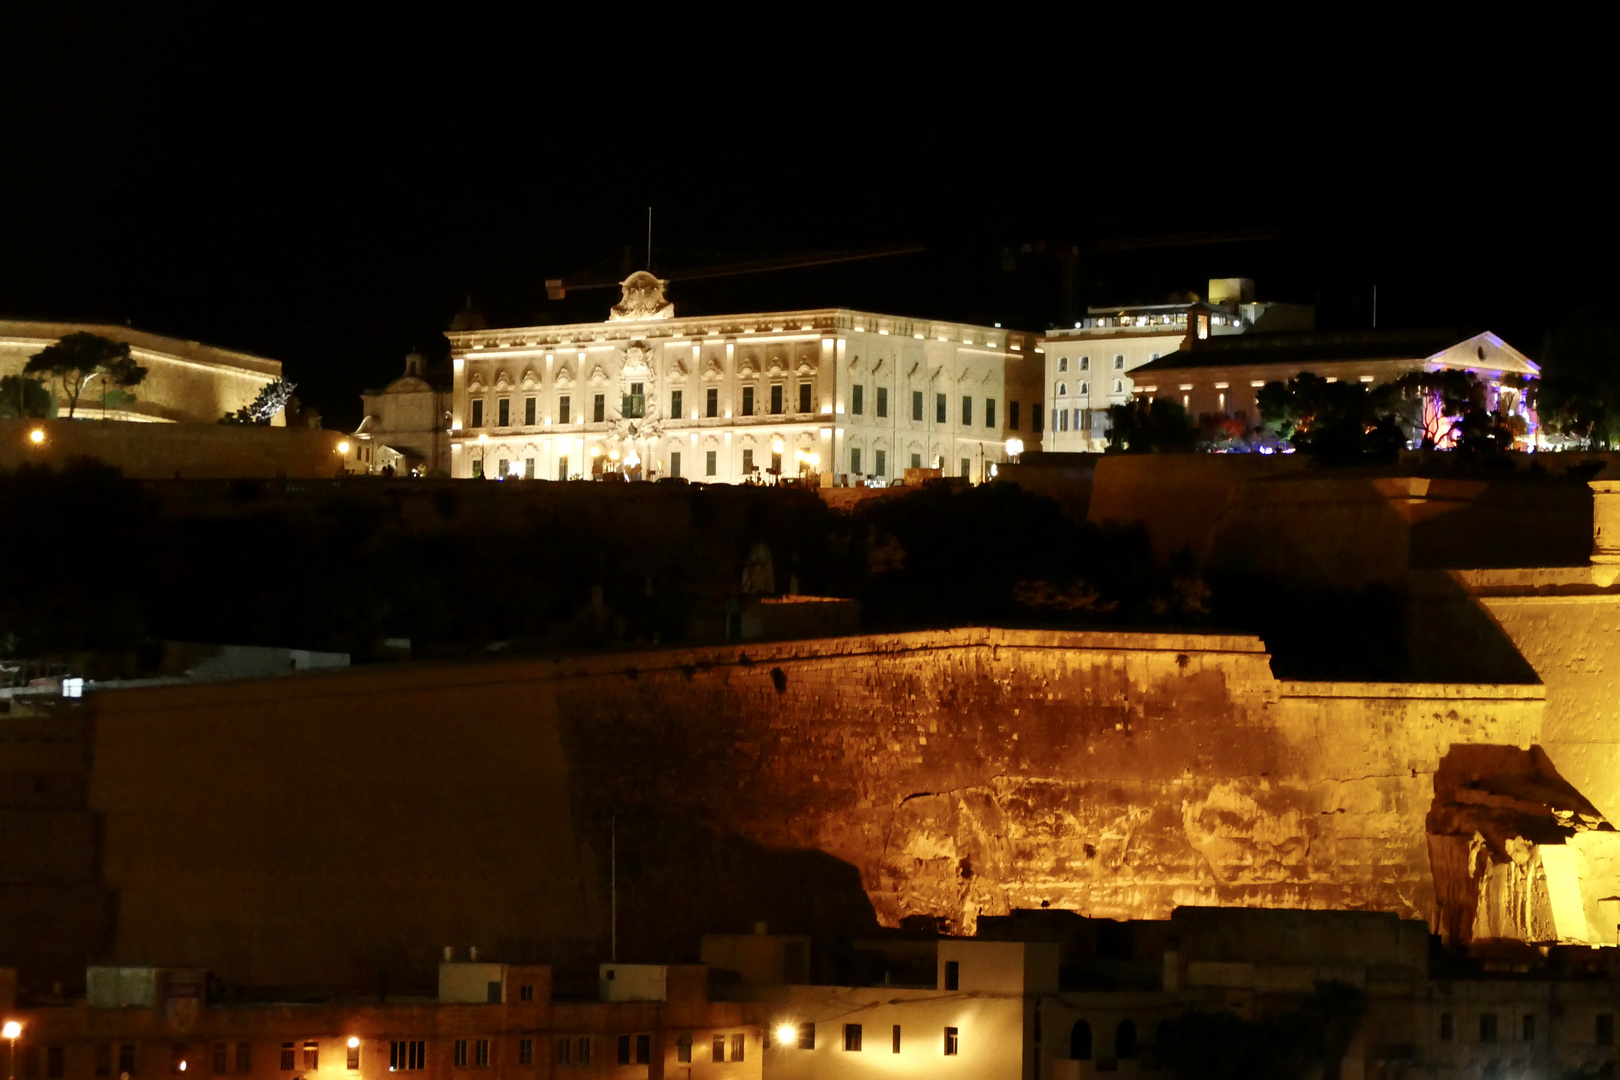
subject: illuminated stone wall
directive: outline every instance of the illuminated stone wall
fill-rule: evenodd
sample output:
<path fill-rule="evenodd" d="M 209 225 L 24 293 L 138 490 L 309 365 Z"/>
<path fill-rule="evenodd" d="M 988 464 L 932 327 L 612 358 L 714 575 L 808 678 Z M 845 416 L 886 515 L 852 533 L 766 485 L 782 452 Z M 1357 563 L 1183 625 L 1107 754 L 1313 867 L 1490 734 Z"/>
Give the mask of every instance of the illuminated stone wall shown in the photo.
<path fill-rule="evenodd" d="M 1044 904 L 1112 917 L 1165 917 L 1178 903 L 1370 908 L 1435 918 L 1424 822 L 1438 760 L 1456 743 L 1528 746 L 1539 737 L 1542 688 L 1283 683 L 1273 679 L 1258 641 L 1240 637 L 963 630 L 705 650 L 354 670 L 274 681 L 103 693 L 92 701 L 95 736 L 90 805 L 103 821 L 102 876 L 118 898 L 113 960 L 205 964 L 231 980 L 374 982 L 376 971 L 427 971 L 442 945 L 475 945 L 518 959 L 606 943 L 609 836 L 618 837 L 621 957 L 680 957 L 704 930 L 850 930 L 922 915 L 970 932 L 978 916 Z"/>

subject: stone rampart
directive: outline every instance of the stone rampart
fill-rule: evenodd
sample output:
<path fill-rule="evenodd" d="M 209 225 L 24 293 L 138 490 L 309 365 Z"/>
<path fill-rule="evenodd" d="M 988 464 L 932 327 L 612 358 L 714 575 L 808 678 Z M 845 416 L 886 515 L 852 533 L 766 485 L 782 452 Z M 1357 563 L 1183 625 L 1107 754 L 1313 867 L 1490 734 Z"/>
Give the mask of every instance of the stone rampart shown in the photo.
<path fill-rule="evenodd" d="M 1240 636 L 962 630 L 694 650 L 357 669 L 252 682 L 97 693 L 89 805 L 101 820 L 101 875 L 118 900 L 112 961 L 203 965 L 239 981 L 374 984 L 377 972 L 427 972 L 443 945 L 475 945 L 515 961 L 598 947 L 607 937 L 609 836 L 617 834 L 621 958 L 681 957 L 703 931 L 745 931 L 758 919 L 784 931 L 853 931 L 919 914 L 969 932 L 980 915 L 1046 905 L 1110 917 L 1162 918 L 1185 903 L 1376 909 L 1433 920 L 1436 911 L 1423 830 L 1438 760 L 1456 743 L 1531 745 L 1540 735 L 1542 688 L 1278 682 L 1259 640 Z"/>
<path fill-rule="evenodd" d="M 84 420 L 34 420 L 0 419 L 0 471 L 28 464 L 48 464 L 59 468 L 74 458 L 90 458 L 115 467 L 131 479 L 213 479 L 291 477 L 296 478 L 332 477 L 341 469 L 343 458 L 337 451 L 342 433 L 309 428 L 183 423 L 154 423 Z M 30 437 L 33 431 L 43 432 L 43 440 L 36 443 Z"/>

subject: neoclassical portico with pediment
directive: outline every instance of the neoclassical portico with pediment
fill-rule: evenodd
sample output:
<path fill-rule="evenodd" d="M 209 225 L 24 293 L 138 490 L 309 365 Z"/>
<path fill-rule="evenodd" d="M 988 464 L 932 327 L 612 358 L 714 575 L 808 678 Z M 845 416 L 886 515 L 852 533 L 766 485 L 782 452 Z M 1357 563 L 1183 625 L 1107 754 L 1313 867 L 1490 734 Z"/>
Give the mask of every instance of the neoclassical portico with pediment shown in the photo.
<path fill-rule="evenodd" d="M 1013 437 L 1037 447 L 1043 367 L 1037 334 L 840 309 L 682 318 L 664 295 L 665 282 L 642 270 L 622 282 L 623 297 L 600 323 L 452 331 L 452 475 L 493 479 L 585 479 L 617 472 L 635 480 L 677 476 L 694 481 L 737 483 L 818 472 L 851 484 L 863 478 L 895 479 L 908 467 L 942 467 L 947 475 L 985 479 Z"/>

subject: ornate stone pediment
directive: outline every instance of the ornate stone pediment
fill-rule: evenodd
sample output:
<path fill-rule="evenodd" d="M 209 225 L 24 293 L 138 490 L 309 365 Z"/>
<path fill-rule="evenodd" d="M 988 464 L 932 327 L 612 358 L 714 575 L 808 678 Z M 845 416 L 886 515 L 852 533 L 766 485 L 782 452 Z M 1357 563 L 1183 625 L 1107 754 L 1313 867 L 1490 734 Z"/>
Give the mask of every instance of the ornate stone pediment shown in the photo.
<path fill-rule="evenodd" d="M 668 283 L 647 271 L 637 271 L 621 282 L 622 295 L 620 302 L 610 309 L 609 321 L 637 321 L 672 318 L 674 314 L 673 304 L 664 299 L 664 290 Z"/>
<path fill-rule="evenodd" d="M 555 377 L 555 384 L 559 387 L 569 387 L 574 381 L 572 374 L 567 366 L 563 365 L 558 370 Z"/>
<path fill-rule="evenodd" d="M 484 381 L 482 374 L 475 372 L 470 376 L 467 389 L 471 392 L 481 392 L 489 388 Z"/>
<path fill-rule="evenodd" d="M 685 360 L 677 358 L 670 363 L 669 368 L 669 374 L 684 377 L 688 376 L 689 372 Z"/>
<path fill-rule="evenodd" d="M 716 358 L 711 357 L 708 364 L 702 370 L 701 377 L 705 380 L 717 380 L 723 378 L 724 373 L 722 367 Z"/>
<path fill-rule="evenodd" d="M 498 390 L 509 389 L 513 384 L 507 372 L 503 369 L 496 374 L 494 388 Z"/>
<path fill-rule="evenodd" d="M 646 343 L 638 340 L 630 342 L 621 353 L 621 373 L 627 376 L 633 375 L 643 377 L 652 375 L 652 351 Z"/>
<path fill-rule="evenodd" d="M 817 368 L 807 360 L 801 359 L 797 369 L 798 375 L 809 375 L 814 373 Z"/>
<path fill-rule="evenodd" d="M 598 365 L 592 371 L 588 381 L 594 386 L 599 386 L 604 384 L 610 380 L 602 367 Z"/>
<path fill-rule="evenodd" d="M 778 356 L 772 356 L 769 360 L 768 369 L 771 374 L 777 374 L 782 373 L 785 369 L 783 360 Z"/>
<path fill-rule="evenodd" d="M 521 385 L 525 388 L 532 388 L 540 385 L 541 380 L 532 368 L 528 368 L 524 372 L 520 380 Z"/>
<path fill-rule="evenodd" d="M 738 373 L 742 377 L 757 377 L 760 372 L 759 365 L 756 359 L 750 357 L 745 359 L 740 363 Z"/>

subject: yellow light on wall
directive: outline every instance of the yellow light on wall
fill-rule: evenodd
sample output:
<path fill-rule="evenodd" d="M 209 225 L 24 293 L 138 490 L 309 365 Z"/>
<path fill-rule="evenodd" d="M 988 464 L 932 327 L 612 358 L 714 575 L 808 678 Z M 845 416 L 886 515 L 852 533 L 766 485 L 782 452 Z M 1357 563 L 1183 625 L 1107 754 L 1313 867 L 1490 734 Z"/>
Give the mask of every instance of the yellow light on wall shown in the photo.
<path fill-rule="evenodd" d="M 360 1042 L 358 1037 L 351 1036 L 347 1041 L 347 1046 L 351 1049 L 359 1048 Z"/>
<path fill-rule="evenodd" d="M 45 440 L 45 433 L 43 429 L 39 428 L 33 428 L 30 432 L 28 437 L 31 443 L 38 445 L 42 444 Z"/>
<path fill-rule="evenodd" d="M 351 448 L 350 443 L 345 440 L 339 442 L 336 448 L 338 453 L 344 455 L 348 454 Z"/>
<path fill-rule="evenodd" d="M 797 1029 L 793 1024 L 785 1022 L 778 1025 L 775 1031 L 776 1042 L 781 1045 L 787 1046 L 796 1044 L 797 1038 Z"/>

